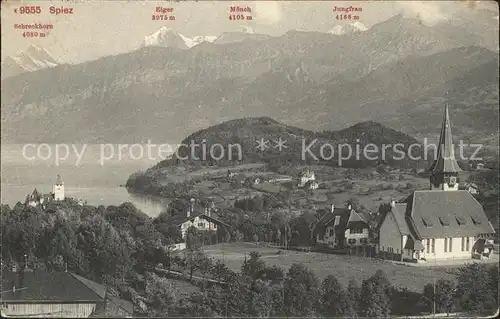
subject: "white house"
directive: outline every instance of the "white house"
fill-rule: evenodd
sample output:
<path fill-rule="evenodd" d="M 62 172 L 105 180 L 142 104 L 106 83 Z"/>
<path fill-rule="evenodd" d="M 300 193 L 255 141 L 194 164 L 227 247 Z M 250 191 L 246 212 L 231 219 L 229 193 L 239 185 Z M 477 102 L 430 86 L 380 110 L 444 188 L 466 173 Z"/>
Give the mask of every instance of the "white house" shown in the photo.
<path fill-rule="evenodd" d="M 461 170 L 456 161 L 454 155 L 448 110 L 446 106 L 437 154 L 437 158 L 431 167 L 430 190 L 417 190 L 400 203 L 391 202 L 391 209 L 384 217 L 379 228 L 379 249 L 382 253 L 402 260 L 425 261 L 443 259 L 468 259 L 478 256 L 482 257 L 491 253 L 492 245 L 486 240 L 495 232 L 479 202 L 473 197 L 468 190 L 458 190 L 458 175 Z"/>
<path fill-rule="evenodd" d="M 187 230 L 192 226 L 202 231 L 212 231 L 216 232 L 220 226 L 229 227 L 227 224 L 218 219 L 218 218 L 215 214 L 214 204 L 212 203 L 207 207 L 205 207 L 203 212 L 197 211 L 195 209 L 195 200 L 191 199 L 190 207 L 186 210 L 186 215 L 183 216 L 177 215 L 170 218 L 169 223 L 176 225 L 179 227 L 183 238 L 185 238 Z"/>
<path fill-rule="evenodd" d="M 313 171 L 309 169 L 304 170 L 299 176 L 299 181 L 298 186 L 301 187 L 305 187 L 307 182 L 311 181 L 315 181 L 315 175 Z"/>
<path fill-rule="evenodd" d="M 369 233 L 369 226 L 365 219 L 349 205 L 345 208 L 339 208 L 332 205 L 330 212 L 327 213 L 318 221 L 314 227 L 314 232 L 316 240 L 316 243 L 326 245 L 331 248 L 340 248 L 357 246 L 361 246 L 368 243 Z"/>
<path fill-rule="evenodd" d="M 480 194 L 479 193 L 479 187 L 474 183 L 466 183 L 464 186 L 465 190 L 466 190 L 470 193 L 474 195 Z"/>
<path fill-rule="evenodd" d="M 317 181 L 313 180 L 306 182 L 306 185 L 305 183 L 304 188 L 312 190 L 318 189 L 319 187 L 319 183 Z"/>

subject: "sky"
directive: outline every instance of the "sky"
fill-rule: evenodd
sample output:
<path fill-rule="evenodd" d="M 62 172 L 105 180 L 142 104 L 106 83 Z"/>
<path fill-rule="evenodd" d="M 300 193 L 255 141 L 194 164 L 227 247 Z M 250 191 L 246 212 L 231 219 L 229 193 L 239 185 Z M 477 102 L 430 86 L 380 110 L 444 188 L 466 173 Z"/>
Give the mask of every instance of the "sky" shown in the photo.
<path fill-rule="evenodd" d="M 170 27 L 187 36 L 209 35 L 216 36 L 229 31 L 241 31 L 244 26 L 249 26 L 257 33 L 280 35 L 290 30 L 315 31 L 326 32 L 335 26 L 347 22 L 336 20 L 332 10 L 334 6 L 355 7 L 362 8 L 362 12 L 357 12 L 360 22 L 369 27 L 401 12 L 407 16 L 420 18 L 424 24 L 432 25 L 452 17 L 457 12 L 473 14 L 474 10 L 488 8 L 498 13 L 498 5 L 493 1 L 295 1 L 140 1 L 99 1 L 95 0 L 85 1 L 76 0 L 36 1 L 6 0 L 2 2 L 1 15 L 2 59 L 25 49 L 32 44 L 45 48 L 62 63 L 77 63 L 95 59 L 100 57 L 128 52 L 139 48 L 145 36 L 152 34 L 163 26 Z M 26 38 L 22 36 L 24 30 L 14 29 L 14 24 L 33 23 L 52 24 L 53 28 L 45 38 Z M 250 7 L 252 11 L 252 21 L 232 21 L 228 19 L 230 6 Z M 156 6 L 174 8 L 175 21 L 151 21 Z M 23 5 L 40 6 L 42 13 L 37 15 L 19 14 L 19 7 Z M 73 14 L 55 15 L 49 13 L 50 6 L 73 8 Z"/>

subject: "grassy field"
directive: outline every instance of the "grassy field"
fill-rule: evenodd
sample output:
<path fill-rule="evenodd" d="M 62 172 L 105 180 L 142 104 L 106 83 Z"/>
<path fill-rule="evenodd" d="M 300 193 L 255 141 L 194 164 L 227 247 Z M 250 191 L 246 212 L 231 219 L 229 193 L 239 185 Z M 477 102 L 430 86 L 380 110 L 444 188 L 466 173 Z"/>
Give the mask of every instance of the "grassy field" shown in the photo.
<path fill-rule="evenodd" d="M 371 276 L 379 269 L 383 270 L 393 285 L 407 288 L 412 291 L 421 292 L 426 284 L 433 283 L 434 278 L 438 279 L 442 278 L 451 279 L 455 279 L 453 275 L 443 269 L 433 269 L 425 267 L 416 267 L 400 265 L 385 261 L 354 256 L 326 254 L 320 253 L 310 253 L 290 251 L 282 251 L 278 255 L 278 249 L 266 247 L 260 247 L 250 243 L 232 244 L 221 244 L 204 247 L 205 252 L 210 256 L 217 259 L 224 260 L 225 264 L 231 269 L 235 271 L 239 271 L 246 255 L 253 251 L 258 251 L 261 255 L 266 264 L 279 266 L 286 270 L 294 263 L 300 263 L 311 269 L 318 277 L 321 280 L 330 274 L 335 276 L 343 285 L 347 285 L 350 279 L 355 278 L 361 285 L 361 281 Z"/>

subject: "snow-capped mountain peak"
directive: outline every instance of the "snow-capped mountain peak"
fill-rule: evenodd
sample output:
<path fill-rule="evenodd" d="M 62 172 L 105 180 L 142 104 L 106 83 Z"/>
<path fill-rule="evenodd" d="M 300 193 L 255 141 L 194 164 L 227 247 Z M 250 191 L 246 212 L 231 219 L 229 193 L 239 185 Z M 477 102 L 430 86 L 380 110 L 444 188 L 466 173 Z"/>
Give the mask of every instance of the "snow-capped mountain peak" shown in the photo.
<path fill-rule="evenodd" d="M 180 33 L 173 29 L 164 26 L 157 31 L 150 35 L 145 37 L 143 42 L 143 46 L 153 46 L 170 47 L 174 47 L 180 49 L 187 49 L 205 41 L 212 42 L 218 37 L 214 36 L 196 36 L 192 38 L 186 36 Z"/>
<path fill-rule="evenodd" d="M 20 51 L 17 55 L 8 57 L 2 62 L 2 78 L 4 78 L 12 76 L 26 72 L 30 72 L 45 68 L 54 67 L 60 64 L 46 49 L 35 45 L 31 45 L 24 51 Z"/>
<path fill-rule="evenodd" d="M 365 25 L 360 22 L 353 22 L 355 23 L 350 23 L 342 25 L 338 25 L 329 30 L 329 33 L 340 35 L 354 33 L 363 32 L 368 30 L 368 29 Z"/>
<path fill-rule="evenodd" d="M 252 28 L 248 26 L 242 25 L 241 28 L 242 28 L 242 32 L 247 33 L 253 34 L 255 33 L 253 29 L 254 28 Z"/>

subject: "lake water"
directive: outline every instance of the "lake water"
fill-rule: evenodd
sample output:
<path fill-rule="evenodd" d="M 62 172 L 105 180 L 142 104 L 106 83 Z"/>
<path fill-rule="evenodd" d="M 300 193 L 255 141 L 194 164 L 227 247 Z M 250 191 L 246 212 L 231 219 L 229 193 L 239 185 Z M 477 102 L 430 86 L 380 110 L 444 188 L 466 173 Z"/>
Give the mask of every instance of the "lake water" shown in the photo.
<path fill-rule="evenodd" d="M 125 184 L 129 175 L 137 171 L 142 171 L 157 163 L 159 159 L 142 158 L 138 159 L 132 159 L 128 156 L 101 161 L 101 151 L 99 146 L 87 147 L 79 162 L 76 154 L 69 155 L 67 159 L 56 162 L 54 156 L 48 157 L 47 147 L 41 157 L 37 156 L 37 152 L 33 147 L 23 154 L 23 145 L 1 145 L 1 188 L 0 195 L 2 204 L 14 205 L 19 201 L 24 202 L 26 195 L 32 192 L 35 187 L 42 193 L 51 193 L 58 173 L 65 183 L 65 196 L 86 200 L 89 205 L 119 205 L 125 202 L 130 202 L 145 213 L 152 217 L 156 216 L 168 206 L 168 200 L 129 193 L 126 188 L 119 186 Z M 52 145 L 52 153 L 55 153 L 55 146 Z"/>

